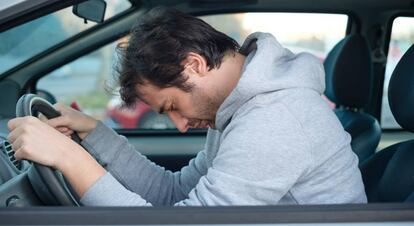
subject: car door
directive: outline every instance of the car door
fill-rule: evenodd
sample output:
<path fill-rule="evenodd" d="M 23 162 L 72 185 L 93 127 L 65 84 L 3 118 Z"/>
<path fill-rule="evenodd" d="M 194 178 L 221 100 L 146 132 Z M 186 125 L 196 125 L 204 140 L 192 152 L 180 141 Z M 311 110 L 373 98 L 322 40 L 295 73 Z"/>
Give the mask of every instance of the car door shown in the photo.
<path fill-rule="evenodd" d="M 0 75 L 1 113 L 1 133 L 7 133 L 6 120 L 13 117 L 14 105 L 18 97 L 27 92 L 39 93 L 50 100 L 56 99 L 67 104 L 100 118 L 135 145 L 138 151 L 145 153 L 156 162 L 162 165 L 164 160 L 167 169 L 178 170 L 204 146 L 205 130 L 192 131 L 186 134 L 181 134 L 173 128 L 168 128 L 168 123 L 161 123 L 155 119 L 155 126 L 145 128 L 121 126 L 121 122 L 114 120 L 110 121 L 109 111 L 114 108 L 108 105 L 116 106 L 119 100 L 112 96 L 106 96 L 105 92 L 98 93 L 86 91 L 92 86 L 97 86 L 104 91 L 99 71 L 114 59 L 112 53 L 102 53 L 110 58 L 97 60 L 101 55 L 98 51 L 106 45 L 114 49 L 118 40 L 128 34 L 128 30 L 142 12 L 138 10 L 125 12 L 111 20 L 90 30 L 86 30 L 36 56 L 17 68 Z M 399 203 L 397 204 L 352 204 L 330 205 L 280 206 L 192 207 L 179 208 L 159 207 L 149 208 L 135 207 L 131 208 L 119 207 L 45 207 L 1 208 L 0 213 L 0 224 L 7 225 L 145 225 L 151 224 L 158 225 L 167 224 L 171 225 L 240 224 L 254 225 L 265 224 L 314 225 L 320 224 L 331 225 L 414 225 L 414 205 L 409 203 Z M 76 90 L 70 98 L 64 99 L 66 94 L 61 93 L 66 87 L 70 91 Z M 291 48 L 302 52 L 306 42 L 302 42 L 299 46 Z M 226 9 L 231 12 L 241 8 L 231 5 Z M 318 46 L 319 40 L 313 40 L 311 46 Z M 319 50 L 309 49 L 316 55 L 320 54 Z M 97 72 L 97 77 L 84 77 Z M 341 34 L 345 36 L 346 22 Z M 223 22 L 222 18 L 216 20 L 219 25 Z M 74 83 L 67 82 L 77 76 Z M 78 62 L 84 58 L 86 63 Z M 96 105 L 101 109 L 96 112 Z M 12 178 L 9 183 L 16 180 Z M 287 19 L 281 19 L 284 23 Z M 105 99 L 102 103 L 102 95 Z M 304 12 L 306 7 L 301 8 Z M 319 57 L 323 60 L 323 55 Z"/>

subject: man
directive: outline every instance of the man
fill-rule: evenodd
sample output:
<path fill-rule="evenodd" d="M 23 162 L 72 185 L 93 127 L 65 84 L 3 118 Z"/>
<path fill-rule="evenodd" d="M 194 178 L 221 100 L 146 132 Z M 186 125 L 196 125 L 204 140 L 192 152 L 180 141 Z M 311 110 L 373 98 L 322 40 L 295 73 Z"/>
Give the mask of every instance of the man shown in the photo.
<path fill-rule="evenodd" d="M 17 158 L 30 159 L 59 169 L 71 183 L 84 205 L 146 205 L 163 206 L 167 205 L 190 206 L 231 205 L 313 204 L 334 203 L 365 203 L 366 199 L 356 156 L 351 150 L 350 139 L 331 110 L 321 97 L 324 89 L 324 72 L 319 60 L 309 54 L 303 53 L 296 55 L 285 49 L 268 33 L 255 33 L 250 35 L 241 47 L 232 39 L 198 19 L 174 10 L 157 8 L 150 11 L 132 30 L 129 43 L 121 47 L 121 65 L 119 72 L 120 94 L 126 104 L 133 104 L 138 100 L 146 102 L 156 111 L 167 114 L 181 132 L 194 127 L 209 127 L 205 148 L 179 172 L 173 173 L 151 162 L 137 152 L 124 138 L 91 117 L 65 107 L 57 106 L 64 116 L 47 121 L 48 125 L 32 117 L 14 119 L 9 122 L 10 136 Z M 88 152 L 51 127 L 55 127 L 68 136 L 73 130 L 79 133 Z M 49 145 L 41 144 L 38 140 L 49 140 Z"/>

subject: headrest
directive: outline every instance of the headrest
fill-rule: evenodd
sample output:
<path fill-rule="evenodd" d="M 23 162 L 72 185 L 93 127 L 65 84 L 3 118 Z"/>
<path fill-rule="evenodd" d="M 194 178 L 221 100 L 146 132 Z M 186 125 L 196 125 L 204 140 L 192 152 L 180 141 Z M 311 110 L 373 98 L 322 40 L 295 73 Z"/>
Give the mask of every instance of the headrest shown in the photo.
<path fill-rule="evenodd" d="M 388 96 L 389 100 L 390 108 L 397 122 L 405 129 L 409 131 L 414 132 L 414 45 L 412 45 L 403 56 L 398 63 L 392 74 L 389 84 L 388 91 Z"/>
<path fill-rule="evenodd" d="M 348 35 L 337 44 L 334 47 L 329 53 L 324 62 L 326 77 L 326 88 L 325 95 L 337 105 L 346 107 L 359 108 L 363 107 L 368 103 L 370 96 L 372 73 L 372 62 L 369 47 L 364 37 L 355 34 L 353 35 Z"/>

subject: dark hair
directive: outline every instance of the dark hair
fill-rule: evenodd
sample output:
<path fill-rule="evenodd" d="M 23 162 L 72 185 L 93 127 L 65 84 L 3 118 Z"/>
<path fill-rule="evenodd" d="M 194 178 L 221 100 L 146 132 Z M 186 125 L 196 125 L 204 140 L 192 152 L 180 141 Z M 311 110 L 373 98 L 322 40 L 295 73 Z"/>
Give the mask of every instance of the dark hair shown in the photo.
<path fill-rule="evenodd" d="M 136 85 L 142 85 L 148 82 L 160 88 L 176 87 L 187 92 L 191 91 L 193 85 L 187 83 L 188 77 L 182 74 L 184 68 L 181 64 L 189 52 L 193 52 L 202 56 L 206 59 L 209 70 L 220 67 L 223 57 L 230 51 L 235 52 L 239 47 L 238 43 L 233 39 L 222 33 L 216 30 L 208 24 L 200 19 L 183 13 L 177 10 L 163 7 L 156 7 L 149 11 L 139 19 L 137 23 L 132 29 L 128 43 L 122 43 L 117 46 L 120 60 L 117 69 L 117 80 L 120 86 L 120 93 L 122 99 L 127 106 L 133 105 L 139 98 L 136 91 Z"/>

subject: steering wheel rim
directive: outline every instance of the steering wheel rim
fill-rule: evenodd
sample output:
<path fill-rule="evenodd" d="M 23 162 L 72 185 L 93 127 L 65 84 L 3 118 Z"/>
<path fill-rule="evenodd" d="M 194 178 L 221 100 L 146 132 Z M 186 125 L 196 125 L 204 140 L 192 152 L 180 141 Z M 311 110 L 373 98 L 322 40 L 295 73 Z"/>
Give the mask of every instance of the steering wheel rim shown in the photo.
<path fill-rule="evenodd" d="M 28 175 L 30 181 L 35 191 L 44 203 L 67 206 L 80 206 L 79 198 L 59 171 L 55 170 L 50 167 L 34 162 L 29 170 Z M 34 94 L 24 94 L 18 101 L 16 105 L 16 117 L 33 116 L 34 111 L 40 112 L 49 119 L 57 117 L 61 115 L 48 101 Z M 72 139 L 80 145 L 81 140 L 77 133 L 72 133 Z"/>

